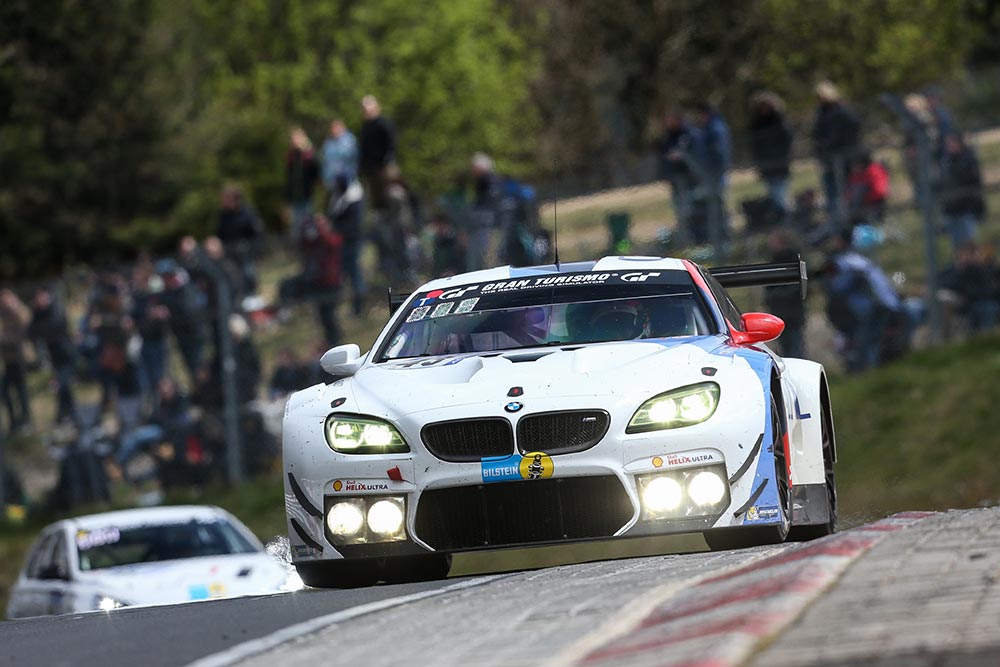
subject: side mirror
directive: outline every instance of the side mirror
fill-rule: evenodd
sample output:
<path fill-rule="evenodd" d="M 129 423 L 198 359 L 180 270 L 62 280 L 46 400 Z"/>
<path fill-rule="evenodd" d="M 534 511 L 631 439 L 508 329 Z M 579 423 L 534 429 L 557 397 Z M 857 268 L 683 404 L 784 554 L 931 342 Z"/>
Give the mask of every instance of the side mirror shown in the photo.
<path fill-rule="evenodd" d="M 357 371 L 361 364 L 360 353 L 360 347 L 356 344 L 348 344 L 335 347 L 329 350 L 321 357 L 320 364 L 321 368 L 327 373 L 335 376 L 348 376 L 352 375 Z"/>
<path fill-rule="evenodd" d="M 733 332 L 734 341 L 741 345 L 749 345 L 771 341 L 779 337 L 785 328 L 785 322 L 772 314 L 753 312 L 743 314 L 741 320 L 744 331 Z"/>

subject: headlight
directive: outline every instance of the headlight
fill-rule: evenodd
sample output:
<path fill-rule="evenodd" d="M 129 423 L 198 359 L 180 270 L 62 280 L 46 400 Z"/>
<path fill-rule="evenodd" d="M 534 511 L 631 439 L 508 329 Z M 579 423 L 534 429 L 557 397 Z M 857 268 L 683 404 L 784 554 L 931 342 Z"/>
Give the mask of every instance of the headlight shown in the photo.
<path fill-rule="evenodd" d="M 395 535 L 402 530 L 404 522 L 404 512 L 400 502 L 393 500 L 380 500 L 371 505 L 367 514 L 367 522 L 369 529 L 380 536 L 386 537 Z"/>
<path fill-rule="evenodd" d="M 109 612 L 116 609 L 128 606 L 127 604 L 113 597 L 105 595 L 95 595 L 93 599 L 92 605 L 94 609 L 106 612 Z"/>
<path fill-rule="evenodd" d="M 658 514 L 674 510 L 679 507 L 683 499 L 683 491 L 679 483 L 671 477 L 656 477 L 647 481 L 642 490 L 642 502 L 645 509 L 652 514 Z"/>
<path fill-rule="evenodd" d="M 369 496 L 345 498 L 328 496 L 326 500 L 326 535 L 333 545 L 347 545 L 406 541 L 406 502 L 404 496 Z"/>
<path fill-rule="evenodd" d="M 704 422 L 714 414 L 718 404 L 720 392 L 719 385 L 713 382 L 706 382 L 673 390 L 652 398 L 643 403 L 633 416 L 626 429 L 626 433 L 637 433 L 682 427 Z"/>
<path fill-rule="evenodd" d="M 358 534 L 364 527 L 365 516 L 363 504 L 355 500 L 335 503 L 330 509 L 327 515 L 327 524 L 332 534 L 339 537 L 348 537 Z"/>
<path fill-rule="evenodd" d="M 717 473 L 710 471 L 695 473 L 688 483 L 688 494 L 693 502 L 700 506 L 708 506 L 717 504 L 724 498 L 726 491 L 726 483 Z"/>
<path fill-rule="evenodd" d="M 376 418 L 334 414 L 328 417 L 325 426 L 326 437 L 328 444 L 333 450 L 341 453 L 358 454 L 404 453 L 410 451 L 408 446 L 397 430 L 389 423 Z"/>

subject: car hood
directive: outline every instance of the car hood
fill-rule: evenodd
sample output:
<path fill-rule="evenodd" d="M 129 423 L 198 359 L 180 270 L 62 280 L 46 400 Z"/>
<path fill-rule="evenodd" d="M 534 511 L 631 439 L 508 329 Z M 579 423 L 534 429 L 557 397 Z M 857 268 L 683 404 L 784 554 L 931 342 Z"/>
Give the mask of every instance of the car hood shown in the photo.
<path fill-rule="evenodd" d="M 89 584 L 102 595 L 110 596 L 129 605 L 145 605 L 168 604 L 205 599 L 270 593 L 278 590 L 287 579 L 287 571 L 274 559 L 265 553 L 255 553 L 207 557 L 139 564 L 86 572 L 80 575 L 81 581 Z"/>
<path fill-rule="evenodd" d="M 521 387 L 525 396 L 568 397 L 629 395 L 663 389 L 672 375 L 678 376 L 678 386 L 690 377 L 691 368 L 730 363 L 733 356 L 720 352 L 727 342 L 723 337 L 709 336 L 548 348 L 511 351 L 500 354 L 431 357 L 366 365 L 349 381 L 358 409 L 366 413 L 391 415 L 410 414 L 443 405 L 456 406 L 496 402 L 499 397 L 506 397 L 512 387 Z M 343 388 L 334 386 L 330 394 L 343 392 Z"/>

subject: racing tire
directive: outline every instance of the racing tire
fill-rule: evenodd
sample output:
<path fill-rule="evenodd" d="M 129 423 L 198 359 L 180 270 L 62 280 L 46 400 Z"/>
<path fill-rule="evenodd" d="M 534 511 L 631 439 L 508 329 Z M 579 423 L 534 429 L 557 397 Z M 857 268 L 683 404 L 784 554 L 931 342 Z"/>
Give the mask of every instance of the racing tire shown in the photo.
<path fill-rule="evenodd" d="M 403 583 L 433 581 L 447 578 L 452 562 L 452 555 L 445 553 L 431 553 L 419 555 L 390 557 L 384 562 L 382 568 L 382 578 L 388 583 Z"/>
<path fill-rule="evenodd" d="M 757 546 L 779 544 L 785 541 L 790 529 L 790 496 L 784 446 L 785 427 L 777 404 L 772 395 L 771 406 L 771 418 L 773 438 L 771 448 L 775 463 L 775 475 L 778 485 L 778 497 L 782 521 L 779 525 L 747 526 L 735 527 L 703 532 L 703 536 L 710 550 L 719 551 L 748 548 Z"/>
<path fill-rule="evenodd" d="M 381 569 L 376 560 L 368 560 L 346 561 L 334 561 L 299 563 L 295 564 L 296 570 L 305 585 L 314 588 L 335 588 L 339 589 L 367 587 L 377 583 L 381 577 Z"/>
<path fill-rule="evenodd" d="M 812 540 L 834 534 L 837 515 L 837 500 L 833 457 L 834 447 L 834 438 L 832 424 L 832 418 L 828 400 L 824 393 L 822 404 L 822 444 L 825 474 L 825 483 L 830 520 L 822 524 L 817 524 L 794 526 L 790 529 L 788 539 L 799 542 Z"/>

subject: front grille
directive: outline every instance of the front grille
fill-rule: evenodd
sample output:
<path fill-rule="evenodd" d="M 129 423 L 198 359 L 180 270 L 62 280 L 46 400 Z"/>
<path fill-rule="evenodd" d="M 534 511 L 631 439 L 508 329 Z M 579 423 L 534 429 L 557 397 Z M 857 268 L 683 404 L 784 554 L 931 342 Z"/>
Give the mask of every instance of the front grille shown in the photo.
<path fill-rule="evenodd" d="M 578 452 L 591 448 L 601 440 L 609 428 L 610 418 L 607 412 L 600 410 L 577 410 L 534 414 L 523 417 L 517 424 L 517 445 L 522 452 L 540 451 L 550 455 Z"/>
<path fill-rule="evenodd" d="M 450 462 L 478 462 L 481 458 L 511 455 L 514 449 L 512 428 L 508 420 L 501 418 L 480 418 L 474 419 L 439 422 L 426 425 L 421 432 L 422 440 L 429 451 L 438 458 Z"/>
<path fill-rule="evenodd" d="M 417 537 L 435 549 L 445 551 L 534 544 L 567 540 L 590 539 L 613 536 L 634 514 L 633 506 L 618 477 L 606 476 L 535 480 L 429 490 L 424 492 L 419 499 L 415 526 Z"/>

